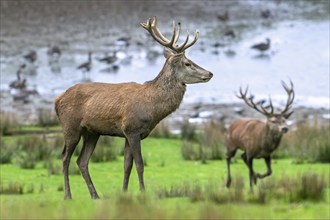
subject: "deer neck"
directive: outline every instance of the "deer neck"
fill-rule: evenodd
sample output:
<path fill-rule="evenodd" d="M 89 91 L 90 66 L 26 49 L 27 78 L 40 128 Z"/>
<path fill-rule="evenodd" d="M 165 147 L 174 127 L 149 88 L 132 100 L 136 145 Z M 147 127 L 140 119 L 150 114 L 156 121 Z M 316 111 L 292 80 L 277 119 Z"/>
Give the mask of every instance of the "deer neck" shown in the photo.
<path fill-rule="evenodd" d="M 279 131 L 277 127 L 273 127 L 268 124 L 266 124 L 266 131 L 267 136 L 266 140 L 269 140 L 268 146 L 270 147 L 272 151 L 276 149 L 279 145 L 282 137 L 282 133 Z"/>
<path fill-rule="evenodd" d="M 166 62 L 162 70 L 154 80 L 145 83 L 149 90 L 149 95 L 150 99 L 153 104 L 153 109 L 157 114 L 160 120 L 162 119 L 177 109 L 180 105 L 182 101 L 184 94 L 186 90 L 186 85 L 180 82 L 174 77 L 176 73 L 174 69 Z"/>

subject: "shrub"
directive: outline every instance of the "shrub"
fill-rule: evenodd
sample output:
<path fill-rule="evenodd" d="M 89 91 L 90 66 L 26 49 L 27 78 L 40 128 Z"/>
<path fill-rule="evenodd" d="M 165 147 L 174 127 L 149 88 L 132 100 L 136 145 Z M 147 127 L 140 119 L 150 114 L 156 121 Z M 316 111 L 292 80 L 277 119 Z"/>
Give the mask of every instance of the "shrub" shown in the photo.
<path fill-rule="evenodd" d="M 330 145 L 329 136 L 330 126 L 322 127 L 317 126 L 313 126 L 306 124 L 301 124 L 296 127 L 296 130 L 290 132 L 283 137 L 282 146 L 280 146 L 279 151 L 287 151 L 286 155 L 292 156 L 298 161 L 320 162 L 325 163 L 330 163 Z"/>
<path fill-rule="evenodd" d="M 182 155 L 185 160 L 202 160 L 203 163 L 206 163 L 206 160 L 212 160 L 223 159 L 224 155 L 225 129 L 223 124 L 215 121 L 210 121 L 204 125 L 201 135 L 199 135 L 199 139 L 196 138 L 198 137 L 195 132 L 194 135 L 188 135 L 188 137 L 194 137 L 192 138 L 185 138 L 182 143 L 181 151 Z M 188 131 L 190 129 L 187 129 L 186 133 L 190 133 Z"/>
<path fill-rule="evenodd" d="M 5 185 L 1 183 L 0 188 L 0 194 L 23 194 L 23 188 L 24 188 L 22 184 L 16 182 L 13 182 L 9 183 L 6 187 Z"/>
<path fill-rule="evenodd" d="M 0 153 L 1 151 L 0 158 L 0 164 L 10 163 L 14 154 L 16 150 L 16 147 L 5 143 L 4 142 L 1 138 L 0 143 L 1 141 L 0 146 Z"/>
<path fill-rule="evenodd" d="M 239 176 L 234 178 L 232 184 L 231 188 L 223 190 L 213 186 L 212 185 L 208 187 L 207 194 L 209 200 L 214 202 L 218 204 L 222 204 L 232 202 L 244 202 L 244 181 L 243 177 Z"/>
<path fill-rule="evenodd" d="M 50 159 L 45 163 L 45 168 L 47 168 L 48 172 L 49 177 L 51 175 L 61 175 L 62 173 L 62 165 L 59 161 Z"/>
<path fill-rule="evenodd" d="M 215 160 L 219 160 L 224 158 L 224 153 L 225 145 L 224 147 L 225 139 L 225 129 L 224 124 L 213 120 L 212 120 L 205 124 L 203 131 L 203 134 L 201 138 L 201 145 L 205 159 Z"/>
<path fill-rule="evenodd" d="M 8 132 L 18 128 L 18 124 L 16 120 L 14 115 L 10 113 L 5 112 L 1 112 L 0 114 L 0 118 L 1 124 L 0 122 L 1 135 L 6 135 Z"/>
<path fill-rule="evenodd" d="M 268 195 L 278 199 L 284 199 L 292 203 L 304 201 L 308 200 L 313 201 L 323 201 L 325 193 L 326 185 L 325 181 L 323 177 L 316 173 L 305 173 L 296 177 L 284 176 L 278 181 L 274 182 L 268 179 L 264 182 L 263 189 Z"/>
<path fill-rule="evenodd" d="M 39 161 L 47 159 L 51 156 L 51 153 L 52 149 L 50 148 L 45 135 L 40 136 L 38 135 L 32 135 L 30 136 L 25 136 L 18 139 L 16 143 L 20 151 L 23 151 L 28 153 L 34 157 L 35 157 L 37 161 Z"/>
<path fill-rule="evenodd" d="M 295 195 L 296 193 L 296 198 L 298 201 L 301 200 L 322 201 L 324 197 L 326 185 L 323 177 L 315 173 L 308 173 L 303 175 L 300 177 L 300 181 L 299 188 L 298 186 Z"/>
<path fill-rule="evenodd" d="M 26 136 L 18 138 L 14 144 L 16 145 L 16 149 L 17 149 L 14 155 L 13 156 L 15 160 L 15 161 L 20 167 L 29 169 L 33 169 L 38 161 L 45 161 L 49 159 L 52 155 L 53 150 L 50 146 L 45 136 L 31 135 L 33 136 Z"/>
<path fill-rule="evenodd" d="M 159 189 L 156 191 L 156 195 L 160 198 L 169 198 L 184 197 L 188 197 L 193 201 L 200 201 L 205 199 L 203 193 L 204 195 L 202 187 L 200 184 L 191 184 L 187 182 L 185 182 L 185 183 L 177 185 L 172 185 L 169 189 L 167 188 L 163 188 Z"/>
<path fill-rule="evenodd" d="M 181 156 L 182 154 L 183 159 L 188 160 L 200 160 L 202 158 L 201 147 L 199 144 L 192 142 L 186 141 L 182 141 L 181 152 Z"/>
<path fill-rule="evenodd" d="M 59 124 L 56 113 L 55 114 L 54 110 L 48 109 L 38 109 L 38 125 L 45 127 L 57 125 Z"/>
<path fill-rule="evenodd" d="M 165 121 L 161 121 L 152 131 L 150 134 L 150 137 L 161 138 L 171 138 L 171 134 L 170 129 L 168 125 Z"/>
<path fill-rule="evenodd" d="M 189 120 L 184 120 L 182 124 L 181 125 L 180 129 L 181 133 L 181 139 L 187 141 L 197 141 L 198 139 L 197 133 L 196 130 L 196 126 L 195 126 L 187 121 Z"/>
<path fill-rule="evenodd" d="M 116 160 L 119 153 L 117 149 L 114 144 L 114 138 L 109 136 L 101 136 L 98 143 L 99 143 L 99 146 L 96 147 L 92 156 L 91 159 L 94 162 L 103 162 L 112 161 Z"/>

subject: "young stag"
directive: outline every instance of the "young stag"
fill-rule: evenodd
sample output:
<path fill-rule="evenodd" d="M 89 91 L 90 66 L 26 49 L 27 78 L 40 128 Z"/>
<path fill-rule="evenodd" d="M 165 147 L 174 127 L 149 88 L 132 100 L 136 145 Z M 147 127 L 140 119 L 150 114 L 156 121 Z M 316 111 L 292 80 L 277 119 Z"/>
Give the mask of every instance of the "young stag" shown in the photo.
<path fill-rule="evenodd" d="M 262 102 L 255 104 L 253 95 L 247 96 L 248 89 L 247 87 L 244 93 L 240 87 L 240 93 L 237 97 L 244 100 L 247 105 L 264 115 L 267 119 L 266 123 L 256 119 L 238 119 L 233 122 L 228 129 L 228 132 L 226 138 L 227 158 L 227 170 L 228 168 L 227 187 L 229 188 L 231 183 L 230 164 L 231 158 L 235 156 L 237 149 L 241 149 L 244 153 L 241 156 L 245 163 L 249 167 L 250 187 L 251 193 L 253 183 L 256 184 L 257 178 L 261 179 L 272 174 L 271 165 L 271 153 L 276 150 L 280 143 L 282 135 L 288 131 L 288 127 L 286 121 L 294 111 L 290 110 L 295 96 L 292 82 L 290 82 L 292 88 L 289 88 L 282 80 L 282 85 L 289 96 L 284 110 L 279 113 L 274 113 L 274 108 L 271 99 L 269 99 L 269 106 L 265 107 Z M 267 172 L 264 174 L 255 173 L 253 169 L 253 158 L 264 158 L 267 168 Z"/>
<path fill-rule="evenodd" d="M 61 125 L 63 129 L 65 144 L 62 154 L 65 189 L 65 199 L 71 199 L 68 170 L 70 159 L 81 137 L 83 138 L 83 146 L 77 161 L 83 177 L 88 187 L 92 199 L 99 198 L 91 179 L 88 169 L 88 163 L 98 140 L 100 135 L 104 135 L 117 136 L 125 138 L 124 159 L 124 170 L 123 191 L 127 191 L 129 179 L 134 159 L 139 180 L 140 191 L 145 189 L 143 176 L 144 166 L 141 151 L 141 140 L 147 137 L 152 130 L 160 121 L 179 107 L 186 89 L 186 84 L 200 83 L 209 81 L 213 75 L 210 71 L 205 70 L 186 58 L 184 51 L 195 43 L 200 35 L 196 32 L 193 40 L 189 43 L 189 33 L 181 47 L 178 43 L 181 27 L 180 23 L 176 26 L 173 21 L 173 35 L 170 40 L 163 36 L 157 26 L 157 18 L 155 17 L 145 23 L 141 23 L 142 27 L 147 30 L 156 41 L 165 47 L 164 54 L 166 58 L 165 64 L 156 78 L 143 84 L 139 84 L 133 82 L 114 84 L 108 83 L 81 83 L 73 86 L 57 98 L 55 102 L 55 108 Z"/>

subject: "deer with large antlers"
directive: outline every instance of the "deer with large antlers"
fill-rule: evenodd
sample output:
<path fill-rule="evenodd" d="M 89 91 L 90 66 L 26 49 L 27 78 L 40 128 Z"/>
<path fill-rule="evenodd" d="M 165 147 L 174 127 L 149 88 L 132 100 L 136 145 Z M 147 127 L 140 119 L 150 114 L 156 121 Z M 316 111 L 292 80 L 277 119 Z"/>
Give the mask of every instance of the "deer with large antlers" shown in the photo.
<path fill-rule="evenodd" d="M 62 127 L 65 141 L 64 148 L 62 154 L 65 194 L 65 199 L 71 199 L 71 195 L 68 170 L 71 157 L 81 137 L 83 138 L 83 146 L 77 161 L 80 170 L 89 190 L 92 199 L 97 199 L 99 197 L 93 184 L 88 169 L 88 164 L 100 135 L 105 135 L 116 136 L 125 138 L 124 157 L 124 170 L 123 191 L 127 191 L 129 179 L 134 160 L 138 176 L 140 189 L 142 192 L 145 188 L 143 175 L 144 171 L 144 167 L 141 150 L 141 140 L 147 137 L 154 127 L 164 118 L 178 108 L 183 98 L 186 88 L 186 84 L 206 82 L 212 78 L 213 74 L 197 65 L 185 57 L 185 50 L 193 45 L 197 40 L 200 35 L 196 32 L 193 40 L 189 44 L 189 32 L 186 39 L 180 47 L 178 43 L 181 27 L 179 22 L 177 26 L 173 22 L 173 35 L 170 40 L 163 36 L 157 26 L 157 18 L 155 17 L 145 23 L 141 23 L 142 27 L 147 30 L 154 39 L 160 44 L 164 46 L 164 54 L 166 58 L 165 64 L 156 78 L 143 84 L 134 83 L 134 82 L 114 84 L 108 83 L 81 83 L 73 86 L 66 91 L 55 100 L 55 109 Z"/>
<path fill-rule="evenodd" d="M 248 88 L 243 92 L 240 87 L 240 93 L 236 96 L 243 100 L 250 107 L 267 117 L 266 123 L 257 119 L 238 119 L 233 122 L 228 129 L 226 137 L 226 141 L 227 155 L 226 155 L 228 174 L 226 186 L 229 188 L 231 183 L 230 164 L 231 158 L 235 156 L 237 150 L 240 149 L 243 151 L 242 158 L 249 170 L 250 186 L 250 190 L 252 193 L 252 185 L 257 183 L 257 178 L 261 179 L 272 174 L 271 164 L 271 155 L 273 151 L 277 149 L 280 143 L 282 135 L 288 131 L 288 127 L 286 121 L 291 115 L 293 112 L 291 109 L 295 94 L 293 88 L 293 84 L 290 80 L 291 87 L 288 87 L 282 80 L 282 84 L 288 96 L 287 102 L 285 108 L 279 113 L 275 113 L 271 98 L 269 98 L 269 106 L 264 106 L 264 102 L 254 103 L 254 95 L 247 96 Z M 253 169 L 253 158 L 264 158 L 267 168 L 267 172 L 264 174 L 255 173 Z"/>

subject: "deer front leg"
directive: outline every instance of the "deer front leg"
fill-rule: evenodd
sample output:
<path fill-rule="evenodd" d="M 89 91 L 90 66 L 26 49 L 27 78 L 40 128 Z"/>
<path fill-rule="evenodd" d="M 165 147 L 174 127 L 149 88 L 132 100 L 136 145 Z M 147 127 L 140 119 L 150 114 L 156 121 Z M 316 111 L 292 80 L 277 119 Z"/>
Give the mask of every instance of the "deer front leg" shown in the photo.
<path fill-rule="evenodd" d="M 227 168 L 228 174 L 227 172 L 228 177 L 227 175 L 227 180 L 226 187 L 229 188 L 231 184 L 231 178 L 230 169 L 230 165 L 231 157 L 227 156 L 226 161 L 227 159 Z"/>
<path fill-rule="evenodd" d="M 141 148 L 141 139 L 139 134 L 135 135 L 128 135 L 127 138 L 130 148 L 131 153 L 134 159 L 136 168 L 138 174 L 140 189 L 140 191 L 144 191 L 145 190 L 143 174 L 144 172 L 144 165 L 142 157 Z"/>
<path fill-rule="evenodd" d="M 227 153 L 226 159 L 227 163 L 227 180 L 226 187 L 229 188 L 231 184 L 231 175 L 230 168 L 231 158 L 235 156 L 236 152 L 236 149 L 232 151 L 228 150 Z"/>
<path fill-rule="evenodd" d="M 256 184 L 257 182 L 257 178 L 254 172 L 253 167 L 253 158 L 248 158 L 247 161 L 247 165 L 249 169 L 249 173 L 250 185 L 250 192 L 253 193 L 253 183 Z"/>
<path fill-rule="evenodd" d="M 263 177 L 270 176 L 272 174 L 271 163 L 271 158 L 270 156 L 268 157 L 263 158 L 265 159 L 266 167 L 267 165 L 267 171 L 266 173 L 261 175 L 262 174 L 256 174 L 256 176 L 260 179 L 265 178 Z"/>
<path fill-rule="evenodd" d="M 257 182 L 257 174 L 255 174 L 255 173 L 252 166 L 252 160 L 251 163 L 251 170 L 250 167 L 245 151 L 241 156 L 241 157 L 249 169 L 250 173 L 252 169 L 252 179 L 255 185 Z M 251 177 L 250 178 L 251 180 Z"/>
<path fill-rule="evenodd" d="M 133 156 L 127 139 L 125 140 L 124 157 L 124 176 L 123 187 L 123 191 L 127 191 L 128 187 L 129 179 L 133 163 Z"/>

